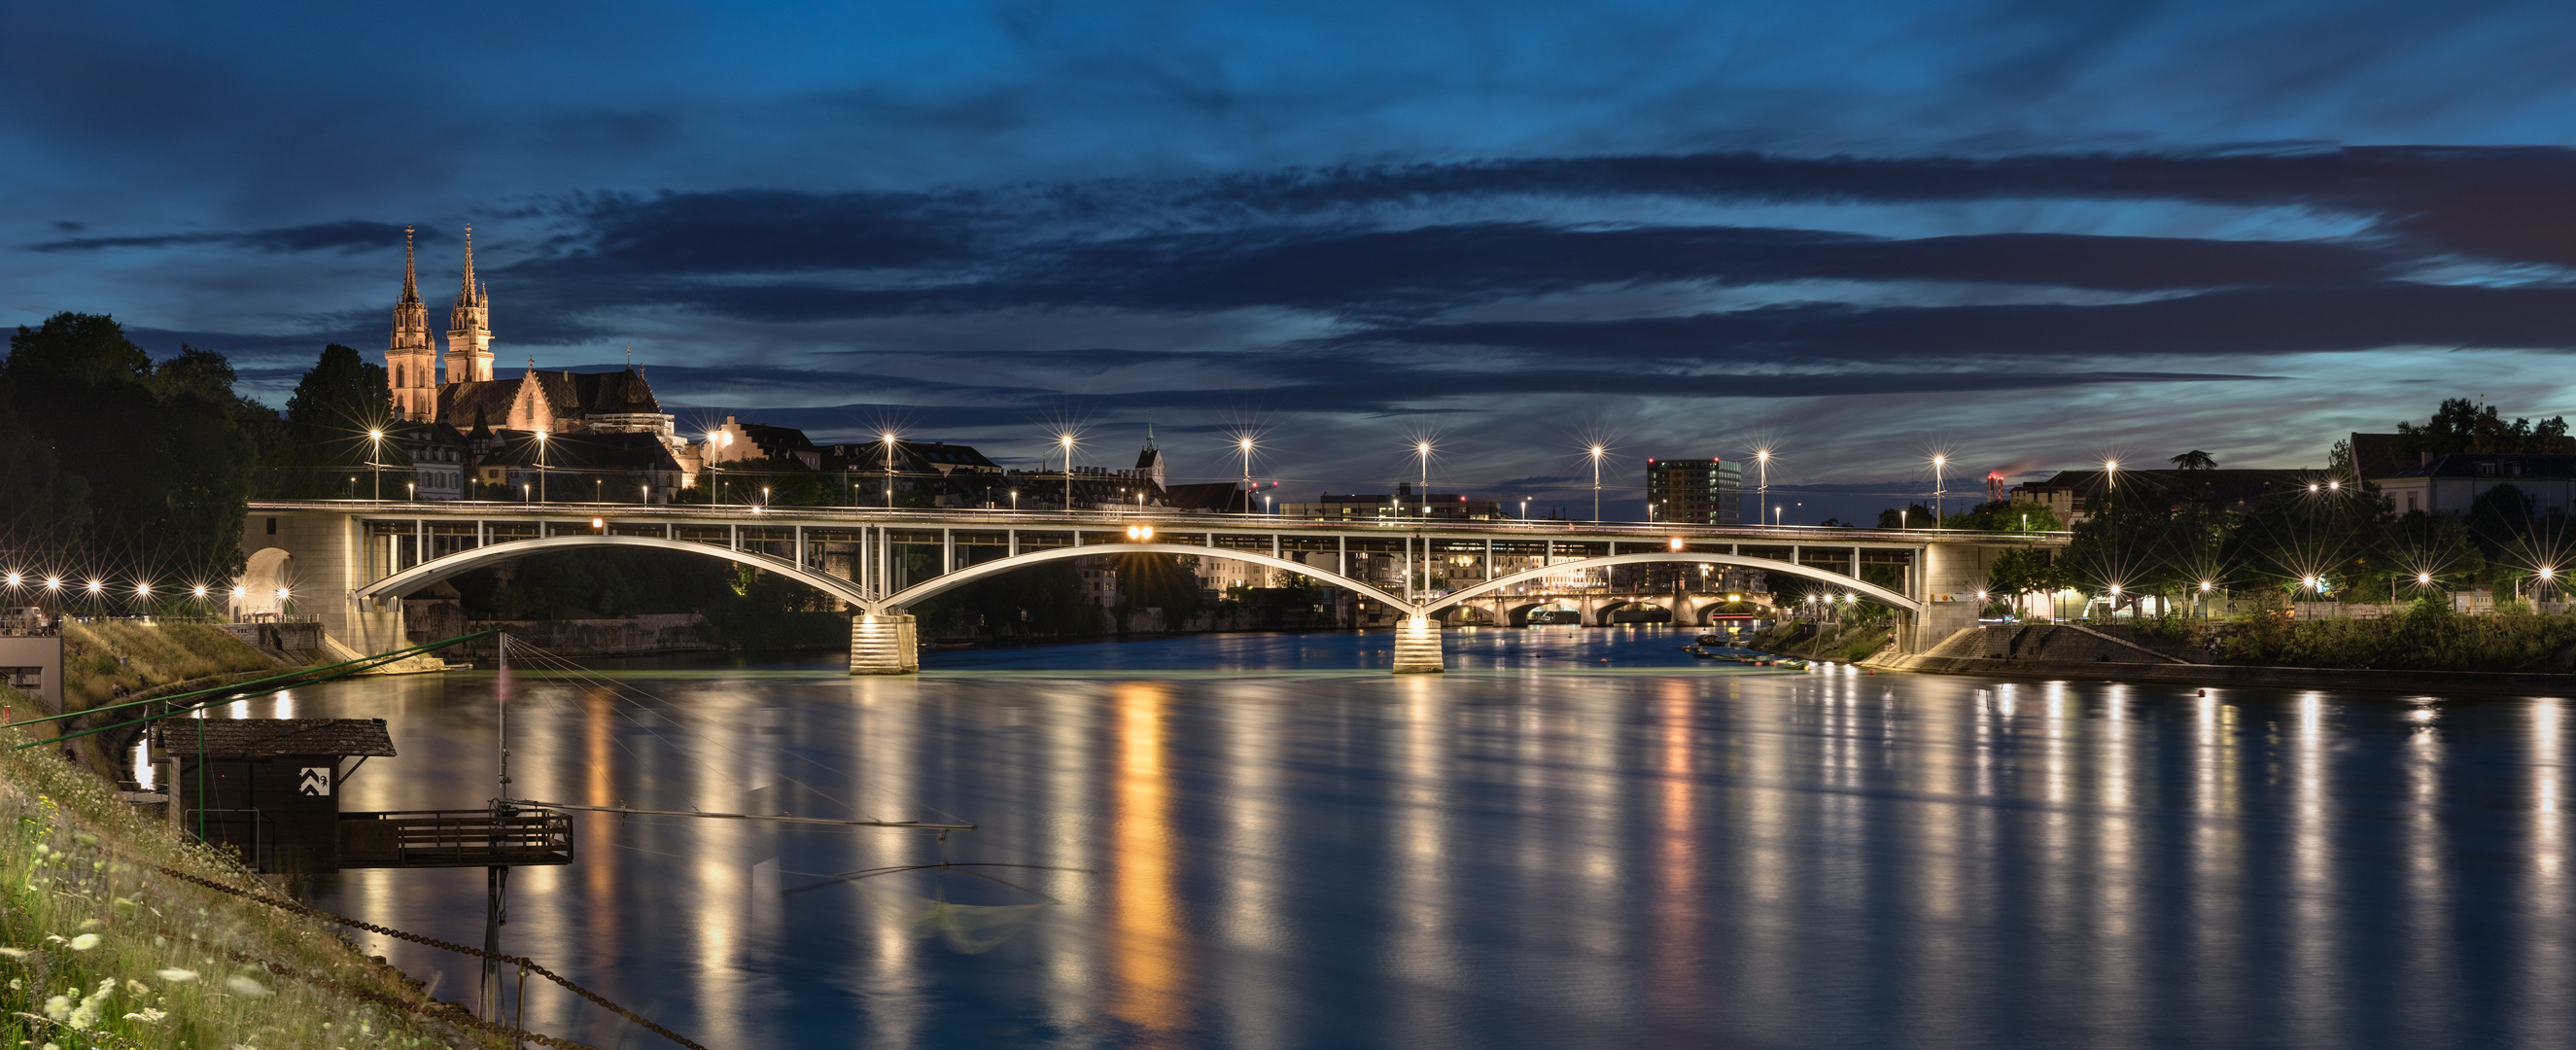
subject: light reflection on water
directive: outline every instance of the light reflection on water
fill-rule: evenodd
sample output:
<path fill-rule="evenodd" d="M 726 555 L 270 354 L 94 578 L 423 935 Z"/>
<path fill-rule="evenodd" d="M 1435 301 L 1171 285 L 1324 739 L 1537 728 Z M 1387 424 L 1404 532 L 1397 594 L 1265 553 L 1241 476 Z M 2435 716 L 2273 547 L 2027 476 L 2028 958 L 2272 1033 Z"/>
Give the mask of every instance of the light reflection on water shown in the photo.
<path fill-rule="evenodd" d="M 1672 631 L 1558 630 L 1460 635 L 1454 673 L 1434 678 L 1356 671 L 1385 636 L 1254 636 L 935 655 L 919 680 L 848 679 L 820 660 L 627 668 L 584 682 L 521 674 L 511 721 L 518 793 L 587 804 L 977 822 L 948 845 L 953 859 L 1051 866 L 1004 876 L 1064 902 L 986 955 L 955 955 L 839 886 L 793 892 L 836 872 L 937 859 L 927 833 L 580 815 L 577 864 L 517 872 L 505 944 L 711 1046 L 1699 1047 L 1704 1046 L 2560 1046 L 2576 1019 L 2561 702 L 2408 698 L 1691 666 Z M 299 689 L 296 713 L 388 718 L 401 757 L 372 760 L 343 790 L 348 810 L 474 807 L 492 790 L 491 675 L 451 674 Z M 479 944 L 483 875 L 467 871 L 350 872 L 317 880 L 318 905 L 436 937 Z M 605 1046 L 655 1045 L 566 996 L 531 993 L 530 1027 Z M 472 962 L 371 937 L 366 946 L 470 998 Z M 1008 889 L 950 876 L 950 899 L 1022 904 Z"/>

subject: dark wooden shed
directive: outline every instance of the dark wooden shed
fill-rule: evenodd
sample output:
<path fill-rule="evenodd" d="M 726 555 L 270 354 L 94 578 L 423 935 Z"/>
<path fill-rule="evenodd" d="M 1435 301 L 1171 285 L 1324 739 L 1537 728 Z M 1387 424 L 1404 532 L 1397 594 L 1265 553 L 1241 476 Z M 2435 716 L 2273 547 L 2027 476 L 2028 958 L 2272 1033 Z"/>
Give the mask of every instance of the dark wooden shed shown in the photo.
<path fill-rule="evenodd" d="M 170 785 L 181 829 L 219 847 L 232 847 L 255 870 L 274 873 L 311 873 L 338 870 L 339 798 L 342 781 L 366 758 L 395 756 L 384 719 L 263 719 L 179 718 L 153 723 L 151 741 L 155 760 L 176 760 L 176 782 Z"/>

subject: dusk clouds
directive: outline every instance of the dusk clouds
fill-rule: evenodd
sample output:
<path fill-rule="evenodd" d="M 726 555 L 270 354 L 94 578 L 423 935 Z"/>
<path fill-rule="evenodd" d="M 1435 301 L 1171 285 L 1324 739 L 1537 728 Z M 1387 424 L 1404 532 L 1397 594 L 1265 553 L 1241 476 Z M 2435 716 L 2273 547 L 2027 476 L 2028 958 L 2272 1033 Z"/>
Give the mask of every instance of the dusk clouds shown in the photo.
<path fill-rule="evenodd" d="M 16 215 L 0 225 L 0 305 L 20 324 L 61 308 L 112 311 L 154 349 L 220 348 L 263 390 L 281 391 L 324 341 L 381 348 L 406 225 L 418 225 L 433 314 L 453 292 L 459 228 L 472 222 L 504 364 L 612 365 L 630 344 L 670 400 L 848 435 L 895 425 L 1030 458 L 1055 425 L 1087 426 L 1103 463 L 1131 453 L 1146 421 L 1217 475 L 1215 431 L 1265 430 L 1270 474 L 1300 488 L 1375 486 L 1398 472 L 1410 435 L 1436 435 L 1450 483 L 1501 496 L 1570 494 L 1571 447 L 1594 434 L 1621 446 L 1625 479 L 1646 456 L 1737 454 L 1756 439 L 1786 448 L 1785 480 L 1896 495 L 1926 484 L 1920 455 L 1941 447 L 1979 474 L 2208 448 L 2232 465 L 2313 463 L 2340 429 L 2383 429 L 2447 396 L 2486 396 L 2516 415 L 2576 410 L 2561 374 L 2576 337 L 2576 154 L 2562 121 L 2576 78 L 2527 39 L 2576 29 L 2576 15 L 2546 5 L 2281 7 L 2255 22 L 2230 7 L 1851 7 L 1842 20 L 1684 6 L 1509 13 L 1420 5 L 1263 16 L 1005 4 L 969 12 L 671 12 L 687 28 L 637 28 L 639 11 L 461 10 L 489 39 L 458 35 L 454 10 L 388 37 L 393 71 L 344 53 L 391 23 L 343 12 L 284 27 L 274 11 L 191 35 L 102 14 L 0 15 L 0 133 Z M 292 75 L 259 64 L 283 46 L 260 32 L 285 32 L 318 57 Z"/>

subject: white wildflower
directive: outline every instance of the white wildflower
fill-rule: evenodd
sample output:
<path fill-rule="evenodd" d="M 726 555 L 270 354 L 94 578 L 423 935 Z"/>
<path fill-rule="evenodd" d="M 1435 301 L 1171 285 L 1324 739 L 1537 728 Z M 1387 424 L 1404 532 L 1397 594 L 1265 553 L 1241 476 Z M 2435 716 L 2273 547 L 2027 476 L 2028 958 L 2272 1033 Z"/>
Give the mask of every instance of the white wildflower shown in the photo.
<path fill-rule="evenodd" d="M 126 990 L 135 995 L 142 996 L 151 994 L 150 988 L 138 981 L 130 978 L 126 982 Z"/>
<path fill-rule="evenodd" d="M 234 975 L 226 979 L 225 986 L 227 990 L 236 995 L 248 998 L 265 998 L 273 993 L 258 981 L 246 975 Z"/>
<path fill-rule="evenodd" d="M 83 933 L 73 938 L 69 943 L 70 947 L 76 951 L 87 951 L 93 949 L 99 944 L 101 939 L 99 935 L 94 933 Z"/>
<path fill-rule="evenodd" d="M 61 1050 L 57 1044 L 50 1042 L 42 1044 L 41 1050 Z"/>
<path fill-rule="evenodd" d="M 70 996 L 64 995 L 54 995 L 45 1002 L 44 1011 L 47 1017 L 58 1022 L 66 1020 L 69 1016 L 72 1008 Z"/>
<path fill-rule="evenodd" d="M 26 957 L 30 952 L 25 949 L 10 947 L 0 947 L 0 954 L 12 959 L 18 959 Z"/>
<path fill-rule="evenodd" d="M 182 983 L 195 980 L 199 975 L 194 971 L 176 968 L 166 968 L 157 971 L 157 976 L 166 981 L 174 983 Z"/>
<path fill-rule="evenodd" d="M 92 918 L 83 921 L 78 928 L 86 930 L 102 928 L 104 924 L 100 919 Z"/>
<path fill-rule="evenodd" d="M 135 1012 L 123 1015 L 123 1020 L 151 1023 L 158 1022 L 166 1018 L 167 1014 L 162 1010 L 151 1008 L 146 1008 Z"/>

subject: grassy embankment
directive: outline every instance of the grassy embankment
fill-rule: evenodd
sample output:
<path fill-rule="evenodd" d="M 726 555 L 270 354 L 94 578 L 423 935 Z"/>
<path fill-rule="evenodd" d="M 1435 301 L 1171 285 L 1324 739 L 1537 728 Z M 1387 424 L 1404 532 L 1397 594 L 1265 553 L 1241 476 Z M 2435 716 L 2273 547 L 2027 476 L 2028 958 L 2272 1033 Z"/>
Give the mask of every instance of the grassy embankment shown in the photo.
<path fill-rule="evenodd" d="M 1848 623 L 1839 626 L 1828 623 L 1789 622 L 1776 625 L 1756 634 L 1749 643 L 1749 647 L 1765 652 L 1846 663 L 1864 659 L 1890 642 L 1893 637 L 1892 628 L 1884 623 Z"/>
<path fill-rule="evenodd" d="M 2245 665 L 2396 670 L 2557 673 L 2576 670 L 2576 614 L 2539 614 L 2511 605 L 2492 615 L 2464 616 L 2442 602 L 2418 602 L 2402 614 L 2379 619 L 2296 619 L 2276 613 L 2258 613 L 2229 620 L 2205 621 L 2178 616 L 2137 620 L 2131 628 L 2146 638 L 2203 651 L 2213 637 L 2220 642 L 2219 663 Z"/>
<path fill-rule="evenodd" d="M 406 1016 L 353 994 L 358 989 L 409 1004 L 423 999 L 396 969 L 370 959 L 322 924 L 170 878 L 153 864 L 265 893 L 202 846 L 184 845 L 169 824 L 121 800 L 109 784 L 43 748 L 0 751 L 0 975 L 0 1038 L 6 1046 L 148 1050 L 233 1047 L 286 1048 L 451 1046 Z M 0 731 L 0 748 L 34 739 L 14 729 Z M 298 978 L 281 978 L 265 964 L 288 967 Z"/>
<path fill-rule="evenodd" d="M 278 673 L 283 669 L 271 658 L 216 627 L 202 624 L 66 623 L 64 627 L 64 710 L 80 712 L 108 704 L 175 694 Z M 95 772 L 113 778 L 122 758 L 109 756 L 97 737 L 87 737 L 80 743 L 81 753 Z M 33 704 L 15 702 L 11 711 L 34 713 Z"/>

